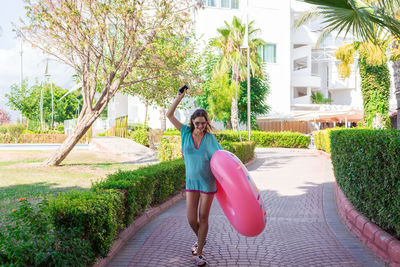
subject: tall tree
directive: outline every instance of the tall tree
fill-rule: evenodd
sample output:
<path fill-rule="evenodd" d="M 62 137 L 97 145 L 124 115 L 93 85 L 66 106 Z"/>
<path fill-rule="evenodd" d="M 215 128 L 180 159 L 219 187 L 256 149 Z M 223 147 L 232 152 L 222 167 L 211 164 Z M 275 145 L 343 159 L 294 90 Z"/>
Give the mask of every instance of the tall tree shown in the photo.
<path fill-rule="evenodd" d="M 216 120 L 221 121 L 226 125 L 230 122 L 231 114 L 231 109 L 232 99 L 235 97 L 236 83 L 231 83 L 232 79 L 230 73 L 225 73 L 213 79 L 212 72 L 214 67 L 220 60 L 221 56 L 217 54 L 208 46 L 203 57 L 204 61 L 202 66 L 204 82 L 202 84 L 202 93 L 196 96 L 197 104 L 209 111 L 211 117 Z M 252 77 L 251 80 L 251 122 L 252 128 L 256 128 L 256 115 L 267 114 L 270 108 L 266 105 L 265 100 L 269 93 L 269 82 L 268 77 L 266 74 L 263 79 Z M 240 122 L 247 123 L 247 81 L 243 81 L 238 84 L 238 115 Z"/>
<path fill-rule="evenodd" d="M 157 55 L 150 53 L 160 33 L 166 38 L 187 34 L 191 29 L 190 23 L 191 19 L 189 10 L 193 8 L 193 1 L 185 0 L 125 0 L 103 1 L 81 0 L 26 0 L 27 18 L 17 30 L 25 40 L 64 63 L 74 68 L 82 85 L 83 105 L 75 130 L 65 141 L 43 164 L 48 165 L 57 165 L 62 162 L 75 145 L 100 115 L 114 95 L 122 88 L 141 82 L 159 78 L 159 75 L 149 76 L 143 76 L 135 75 L 143 69 L 156 68 L 161 67 L 173 74 L 176 70 L 176 66 L 161 61 Z M 95 102 L 95 93 L 99 96 Z"/>
<path fill-rule="evenodd" d="M 176 96 L 178 88 L 184 83 L 189 85 L 191 94 L 195 94 L 196 90 L 199 86 L 200 76 L 200 68 L 201 57 L 197 50 L 198 45 L 193 35 L 185 36 L 176 34 L 175 38 L 163 36 L 162 32 L 151 48 L 150 53 L 158 56 L 160 62 L 164 62 L 165 67 L 155 66 L 152 68 L 142 69 L 134 74 L 143 77 L 148 77 L 152 75 L 158 76 L 159 78 L 140 82 L 122 90 L 126 93 L 137 96 L 144 102 L 146 107 L 145 116 L 145 122 L 147 121 L 148 107 L 150 105 L 160 106 L 163 111 Z M 161 128 L 165 131 L 165 112 L 162 112 L 162 122 Z M 166 67 L 170 65 L 176 66 L 177 71 L 173 73 Z"/>
<path fill-rule="evenodd" d="M 222 56 L 219 62 L 214 66 L 214 77 L 220 76 L 224 73 L 230 72 L 232 81 L 231 83 L 236 84 L 236 79 L 239 83 L 247 79 L 247 63 L 246 59 L 247 55 L 245 51 L 240 49 L 245 37 L 246 25 L 242 23 L 240 19 L 234 16 L 231 24 L 225 21 L 225 27 L 217 29 L 219 35 L 211 41 L 211 45 L 216 47 L 222 51 Z M 257 52 L 258 47 L 265 45 L 265 42 L 261 39 L 255 37 L 260 30 L 260 29 L 254 27 L 254 21 L 251 21 L 248 26 L 248 33 L 249 37 L 248 42 L 250 50 L 250 69 L 252 77 L 257 77 L 264 78 L 264 73 L 263 64 L 261 58 Z M 238 113 L 237 100 L 233 96 L 231 108 L 231 121 L 233 130 L 237 130 L 239 125 L 237 118 Z"/>
<path fill-rule="evenodd" d="M 381 27 L 388 31 L 398 39 L 400 38 L 400 21 L 394 16 L 399 12 L 400 0 L 336 0 L 332 1 L 320 0 L 300 0 L 300 1 L 316 5 L 318 9 L 313 15 L 310 12 L 310 16 L 315 16 L 319 14 L 323 16 L 323 23 L 325 23 L 324 36 L 331 32 L 335 31 L 339 34 L 343 32 L 346 34 L 350 33 L 361 41 L 370 41 L 377 44 L 379 41 L 374 33 L 376 26 Z M 396 60 L 393 65 L 394 72 L 395 92 L 397 103 L 397 126 L 400 130 L 400 62 Z M 393 45 L 396 49 L 399 42 L 394 42 Z"/>
<path fill-rule="evenodd" d="M 26 118 L 26 130 L 28 130 L 29 125 L 29 121 L 37 117 L 39 111 L 40 91 L 38 82 L 33 86 L 29 87 L 27 79 L 23 79 L 22 84 L 13 84 L 10 89 L 10 93 L 5 95 L 8 100 L 7 104 L 11 109 L 15 110 L 20 111 L 22 115 Z"/>
<path fill-rule="evenodd" d="M 53 121 L 60 123 L 64 122 L 65 120 L 69 120 L 75 118 L 78 108 L 83 106 L 83 101 L 82 96 L 79 91 L 75 91 L 68 94 L 65 94 L 69 91 L 54 84 L 48 84 L 48 83 L 44 85 L 43 108 L 44 119 L 50 124 L 52 115 L 52 98 L 51 87 L 53 87 L 53 100 L 54 106 L 53 113 Z"/>
<path fill-rule="evenodd" d="M 265 115 L 270 111 L 270 107 L 266 103 L 266 99 L 270 92 L 270 85 L 269 80 L 267 74 L 263 79 L 252 77 L 250 81 L 251 91 L 250 97 L 251 97 L 251 114 L 250 118 L 251 120 L 251 126 L 254 130 L 258 128 L 257 120 L 256 115 Z M 241 92 L 240 96 L 238 100 L 239 118 L 240 122 L 247 124 L 247 82 L 244 81 L 240 83 Z"/>

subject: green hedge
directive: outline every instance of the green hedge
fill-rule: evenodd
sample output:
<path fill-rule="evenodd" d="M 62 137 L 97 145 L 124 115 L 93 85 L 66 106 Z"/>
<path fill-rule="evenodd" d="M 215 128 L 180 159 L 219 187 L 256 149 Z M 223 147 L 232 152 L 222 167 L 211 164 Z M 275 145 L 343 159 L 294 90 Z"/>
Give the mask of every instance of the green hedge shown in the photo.
<path fill-rule="evenodd" d="M 244 142 L 235 142 L 221 141 L 221 146 L 226 150 L 231 152 L 237 156 L 243 163 L 246 163 L 253 159 L 255 155 L 254 151 L 256 146 L 254 142 L 250 141 Z"/>
<path fill-rule="evenodd" d="M 182 152 L 180 136 L 168 136 L 167 138 L 163 138 L 158 149 L 158 157 L 161 162 L 163 162 L 182 158 Z M 254 141 L 246 142 L 231 142 L 224 139 L 220 144 L 224 149 L 229 151 L 233 153 L 244 163 L 246 163 L 254 157 L 254 151 L 256 146 Z"/>
<path fill-rule="evenodd" d="M 300 133 L 286 132 L 275 132 L 255 131 L 251 131 L 251 135 L 250 139 L 255 142 L 257 147 L 276 147 L 299 148 L 308 148 L 310 141 L 310 137 Z M 234 142 L 239 142 L 240 138 L 238 132 L 230 131 L 227 130 L 214 133 L 215 136 L 219 142 L 227 141 Z M 248 132 L 241 131 L 242 140 L 247 140 Z"/>
<path fill-rule="evenodd" d="M 123 225 L 124 212 L 123 199 L 123 194 L 115 190 L 107 190 L 94 192 L 89 191 L 81 192 L 71 192 L 62 194 L 57 197 L 50 200 L 49 205 L 50 214 L 54 224 L 57 229 L 65 229 L 74 228 L 83 229 L 83 234 L 82 239 L 86 239 L 90 244 L 92 249 L 96 255 L 106 256 L 113 242 L 114 238 Z"/>
<path fill-rule="evenodd" d="M 184 188 L 185 184 L 185 167 L 182 159 L 181 159 L 141 168 L 134 171 L 120 171 L 114 174 L 109 175 L 106 179 L 98 183 L 94 184 L 93 189 L 118 189 L 124 192 L 125 198 L 124 202 L 126 214 L 124 221 L 127 226 L 132 222 L 134 218 L 142 214 L 146 209 L 150 205 L 161 203 L 169 196 Z"/>
<path fill-rule="evenodd" d="M 148 132 L 146 128 L 144 126 L 142 127 L 137 127 L 136 130 L 133 131 L 129 133 L 129 137 L 136 142 L 144 146 L 149 146 L 148 136 Z"/>
<path fill-rule="evenodd" d="M 317 131 L 312 132 L 314 140 L 315 146 L 318 150 L 322 150 L 330 154 L 330 136 L 331 132 L 335 129 L 330 128 L 328 129 Z"/>
<path fill-rule="evenodd" d="M 181 145 L 180 136 L 179 136 L 178 140 L 174 141 L 168 138 L 162 138 L 160 143 L 157 149 L 157 153 L 158 159 L 162 162 L 168 161 L 176 159 L 182 158 L 182 150 Z M 172 136 L 174 137 L 178 137 L 178 136 Z"/>
<path fill-rule="evenodd" d="M 383 229 L 394 235 L 398 238 L 400 237 L 400 178 L 399 174 L 400 166 L 400 131 L 392 130 L 345 129 L 332 131 L 330 136 L 331 140 L 331 157 L 334 168 L 335 175 L 338 184 L 355 208 L 369 218 Z"/>

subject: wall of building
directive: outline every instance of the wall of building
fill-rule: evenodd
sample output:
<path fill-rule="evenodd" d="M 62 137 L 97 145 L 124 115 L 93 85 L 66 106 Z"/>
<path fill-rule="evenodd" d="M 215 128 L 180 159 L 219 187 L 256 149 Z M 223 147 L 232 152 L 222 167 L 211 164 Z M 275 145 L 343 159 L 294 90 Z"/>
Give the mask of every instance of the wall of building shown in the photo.
<path fill-rule="evenodd" d="M 269 0 L 249 0 L 248 12 L 250 21 L 255 21 L 254 28 L 261 28 L 261 33 L 257 37 L 263 39 L 266 43 L 276 44 L 276 63 L 270 63 L 266 64 L 266 71 L 269 75 L 271 92 L 266 101 L 271 108 L 272 112 L 282 113 L 286 113 L 290 111 L 290 76 L 291 72 L 290 67 L 290 27 L 291 23 L 290 12 L 290 0 L 283 0 L 279 1 Z M 238 16 L 244 23 L 246 20 L 246 1 L 242 0 L 239 5 L 239 9 L 231 9 L 215 7 L 206 7 L 196 13 L 196 25 L 195 27 L 197 36 L 201 36 L 204 41 L 217 36 L 216 28 L 224 27 L 224 21 L 231 23 L 233 16 Z"/>

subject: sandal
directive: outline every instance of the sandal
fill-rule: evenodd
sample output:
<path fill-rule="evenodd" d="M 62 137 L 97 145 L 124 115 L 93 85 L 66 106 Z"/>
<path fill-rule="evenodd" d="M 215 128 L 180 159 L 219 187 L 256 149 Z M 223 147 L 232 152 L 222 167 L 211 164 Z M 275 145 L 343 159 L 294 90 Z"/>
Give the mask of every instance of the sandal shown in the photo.
<path fill-rule="evenodd" d="M 191 248 L 192 254 L 193 255 L 197 255 L 198 243 L 197 241 L 196 241 Z"/>
<path fill-rule="evenodd" d="M 196 264 L 199 266 L 203 266 L 207 264 L 209 262 L 207 262 L 205 257 L 201 255 L 200 255 L 196 257 Z"/>
<path fill-rule="evenodd" d="M 192 254 L 193 255 L 197 255 L 198 246 L 198 242 L 196 241 L 192 246 L 191 248 Z M 207 241 L 206 239 L 204 245 L 208 242 Z"/>

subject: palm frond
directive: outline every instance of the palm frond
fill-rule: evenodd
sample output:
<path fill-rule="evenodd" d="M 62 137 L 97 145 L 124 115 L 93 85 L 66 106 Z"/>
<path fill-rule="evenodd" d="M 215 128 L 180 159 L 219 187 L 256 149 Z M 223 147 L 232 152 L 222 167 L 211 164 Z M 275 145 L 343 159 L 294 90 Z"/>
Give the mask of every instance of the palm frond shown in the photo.
<path fill-rule="evenodd" d="M 320 34 L 315 45 L 315 48 L 319 48 L 321 44 L 329 35 L 329 34 L 335 29 L 331 27 L 328 27 L 324 28 L 322 32 Z"/>
<path fill-rule="evenodd" d="M 390 0 L 379 0 L 380 4 L 376 5 L 370 4 L 366 1 L 358 0 L 298 0 L 300 1 L 312 4 L 317 5 L 320 10 L 324 18 L 323 22 L 327 23 L 328 26 L 336 29 L 339 34 L 343 32 L 346 35 L 350 33 L 364 41 L 368 40 L 374 42 L 375 42 L 373 25 L 374 23 L 388 30 L 393 34 L 400 37 L 400 21 L 395 18 L 393 12 L 400 0 L 388 1 Z M 390 9 L 386 9 L 389 5 L 393 5 Z"/>
<path fill-rule="evenodd" d="M 320 12 L 317 8 L 314 8 L 308 12 L 304 13 L 300 18 L 296 20 L 293 26 L 293 27 L 295 30 L 302 26 L 303 25 L 319 17 L 321 17 L 321 13 Z"/>

